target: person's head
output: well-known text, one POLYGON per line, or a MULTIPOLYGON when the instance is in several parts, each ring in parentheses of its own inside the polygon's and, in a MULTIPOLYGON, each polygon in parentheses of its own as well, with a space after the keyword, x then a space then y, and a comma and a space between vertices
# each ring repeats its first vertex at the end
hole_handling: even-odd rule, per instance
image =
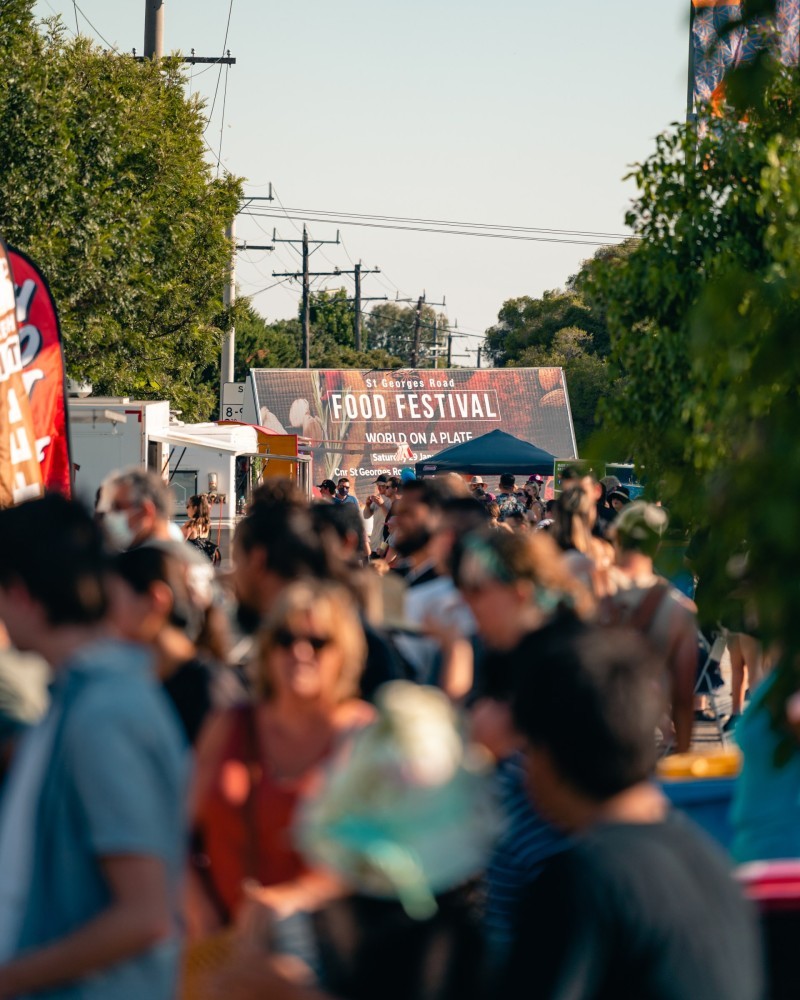
POLYGON ((376 493, 381 496, 385 496, 387 487, 389 480, 389 474, 380 474, 375 481, 376 493))
POLYGON ((354 603, 345 589, 329 582, 306 580, 287 586, 275 603, 262 630, 258 662, 257 693, 262 700, 291 699, 306 703, 319 703, 331 707, 356 696, 366 657, 365 637, 354 603))
POLYGON ((201 494, 188 497, 186 504, 186 510, 188 518, 199 522, 201 526, 206 528, 210 526, 210 506, 206 495, 201 494))
POLYGON ((611 507, 618 513, 619 513, 631 502, 629 497, 621 488, 608 493, 608 500, 611 507))
POLYGON ((120 636, 130 641, 156 647, 168 644, 179 655, 191 656, 199 647, 222 661, 226 652, 226 636, 220 613, 213 606, 213 570, 207 560, 200 558, 189 548, 175 541, 142 546, 119 554, 111 561, 109 582, 110 600, 110 621, 120 636))
POLYGON ((491 523, 495 526, 499 523, 500 513, 500 508, 498 503, 494 499, 487 498, 484 502, 488 517, 491 523))
POLYGON ((515 486, 516 480, 514 475, 509 473, 505 473, 500 476, 499 482, 500 490, 504 492, 513 492, 515 486))
POLYGON ((291 479, 285 476, 268 476, 262 480, 252 493, 251 500, 251 505, 257 505, 263 508, 271 506, 283 509, 288 507, 305 508, 307 504, 306 498, 299 486, 291 479))
POLYGON ((55 494, 0 511, 0 534, 4 540, 0 561, 0 618, 6 626, 11 641, 18 649, 35 651, 49 658, 51 632, 60 628, 90 628, 101 625, 107 614, 106 557, 101 529, 84 506, 55 494))
POLYGON ((565 570, 559 552, 551 539, 543 533, 516 534, 511 532, 483 529, 462 537, 453 552, 452 567, 453 579, 473 613, 481 635, 488 646, 500 649, 511 649, 523 634, 562 604, 570 606, 581 615, 591 611, 591 599, 565 570))
POLYGON ((328 501, 332 500, 336 491, 336 485, 332 479, 324 479, 317 487, 319 490, 321 499, 328 501))
POLYGON ((399 497, 401 489, 401 480, 399 476, 393 476, 388 477, 384 494, 388 500, 393 501, 399 497))
POLYGON ((659 678, 663 670, 646 640, 630 630, 603 629, 573 623, 551 635, 538 656, 535 670, 519 668, 514 683, 513 710, 515 725, 524 739, 529 789, 537 806, 552 822, 568 829, 579 828, 609 799, 651 778, 656 763, 655 729, 664 707, 659 678))
POLYGON ((585 552, 594 521, 592 516, 596 511, 591 494, 578 485, 562 492, 557 499, 555 507, 555 527, 552 535, 561 549, 566 550, 574 548, 585 552))
POLYGON ((98 509, 103 513, 103 527, 111 545, 118 550, 126 549, 152 538, 169 539, 169 522, 172 506, 172 495, 165 481, 153 471, 136 468, 131 468, 112 475, 103 483, 101 501, 98 509))
POLYGON ((529 522, 526 514, 518 510, 509 512, 506 516, 504 523, 510 527, 514 532, 521 533, 527 533, 529 530, 529 522))
POLYGON ((615 475, 608 475, 600 479, 600 482, 605 488, 607 496, 620 487, 620 480, 615 475))
POLYGON ((259 618, 268 611, 278 595, 288 584, 300 579, 328 579, 330 575, 329 563, 323 543, 316 533, 308 509, 288 505, 256 502, 251 503, 247 515, 237 525, 233 543, 234 587, 240 609, 240 624, 250 631, 257 626, 259 618))
POLYGON ((439 504, 431 480, 414 480, 404 482, 402 496, 393 506, 394 524, 393 529, 395 550, 403 557, 413 556, 423 552, 427 549, 439 524, 439 504))
POLYGON ((337 482, 337 494, 341 499, 349 495, 351 488, 351 482, 349 477, 340 477, 337 482))
POLYGON ((481 476, 473 476, 469 483, 469 487, 471 492, 475 493, 475 491, 480 490, 485 491, 486 486, 485 482, 481 476))
POLYGON ((662 507, 641 501, 636 501, 628 504, 615 520, 613 526, 613 542, 619 558, 623 559, 632 555, 642 556, 651 560, 656 556, 669 521, 667 513, 662 507))
POLYGON ((310 511, 315 530, 322 537, 327 540, 337 558, 346 563, 350 563, 364 554, 363 546, 364 523, 358 508, 353 504, 330 504, 321 502, 312 504, 310 511))

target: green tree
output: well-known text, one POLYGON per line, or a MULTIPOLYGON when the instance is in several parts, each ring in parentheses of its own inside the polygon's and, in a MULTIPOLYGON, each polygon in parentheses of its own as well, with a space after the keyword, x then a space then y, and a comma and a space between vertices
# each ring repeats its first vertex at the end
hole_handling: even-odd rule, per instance
POLYGON ((728 113, 707 127, 680 126, 657 138, 655 154, 633 171, 639 192, 627 219, 642 241, 624 261, 609 261, 594 274, 594 292, 605 299, 615 362, 625 376, 625 409, 604 408, 609 433, 646 467, 648 480, 684 522, 711 525, 705 560, 710 569, 705 595, 718 611, 732 592, 753 602, 764 637, 779 640, 788 653, 800 651, 800 622, 798 618, 800 543, 800 453, 796 445, 800 411, 800 359, 793 347, 800 324, 800 119, 800 82, 795 69, 778 69, 767 52, 728 80, 728 113), (746 549, 750 558, 732 558, 746 549))
POLYGON ((602 355, 608 354, 609 344, 607 326, 594 310, 586 304, 581 293, 575 290, 556 290, 545 291, 541 298, 526 296, 507 300, 499 311, 497 324, 486 331, 486 351, 497 367, 519 364, 521 356, 528 348, 551 349, 559 329, 576 328, 584 331, 589 335, 592 352, 602 355))
MULTIPOLYGON (((392 302, 385 302, 374 307, 366 320, 367 342, 371 348, 381 349, 407 362, 412 352, 416 319, 416 305, 407 306, 392 302)), ((437 341, 436 345, 442 354, 450 328, 446 317, 442 314, 437 314, 433 306, 423 305, 420 326, 420 362, 422 367, 434 367, 434 333, 437 341)), ((445 365, 441 360, 439 367, 445 365)))
POLYGON ((574 426, 579 453, 585 449, 597 428, 596 415, 599 401, 613 394, 615 387, 615 376, 607 359, 601 357, 592 350, 592 339, 586 331, 568 327, 558 330, 550 347, 528 347, 520 356, 514 367, 562 367, 565 372, 574 426))
POLYGON ((62 24, 54 19, 37 28, 32 14, 33 0, 3 0, 0 16, 0 45, 5 63, 0 82, 0 234, 35 259, 48 279, 61 315, 68 374, 92 381, 98 393, 170 398, 188 419, 208 416, 216 404, 221 332, 227 324, 220 299, 231 249, 223 234, 237 207, 241 184, 234 178, 215 179, 204 157, 203 130, 206 124, 201 102, 185 97, 184 72, 179 60, 138 63, 130 56, 104 52, 84 38, 68 40, 62 24))

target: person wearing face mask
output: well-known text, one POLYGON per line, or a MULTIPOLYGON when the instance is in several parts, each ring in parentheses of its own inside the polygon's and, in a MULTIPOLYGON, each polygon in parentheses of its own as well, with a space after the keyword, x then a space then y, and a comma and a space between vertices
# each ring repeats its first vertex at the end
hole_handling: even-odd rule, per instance
POLYGON ((171 523, 172 495, 165 481, 153 471, 136 468, 132 468, 113 474, 103 483, 96 511, 102 515, 103 528, 111 546, 120 552, 153 541, 184 540, 179 528, 171 523))

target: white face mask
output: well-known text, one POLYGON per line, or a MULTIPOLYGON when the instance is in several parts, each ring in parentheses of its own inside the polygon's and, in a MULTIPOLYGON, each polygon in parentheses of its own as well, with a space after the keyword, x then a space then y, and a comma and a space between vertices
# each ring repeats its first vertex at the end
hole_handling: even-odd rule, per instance
POLYGON ((128 514, 124 511, 112 511, 105 514, 103 518, 103 526, 110 545, 117 551, 126 551, 134 541, 135 533, 131 528, 128 519, 128 514))

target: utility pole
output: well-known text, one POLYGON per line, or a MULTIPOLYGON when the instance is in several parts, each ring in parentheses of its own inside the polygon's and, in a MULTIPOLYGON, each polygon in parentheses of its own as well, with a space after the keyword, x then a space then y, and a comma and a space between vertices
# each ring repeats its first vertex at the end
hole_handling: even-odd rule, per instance
POLYGON ((354 338, 356 351, 361 351, 362 328, 361 319, 361 269, 362 265, 360 261, 354 267, 354 282, 355 286, 354 307, 354 338))
MULTIPOLYGON (((412 350, 410 364, 412 368, 418 367, 420 350, 420 340, 421 330, 423 325, 422 319, 424 305, 446 307, 446 300, 444 296, 442 302, 438 302, 432 303, 427 301, 426 292, 424 291, 417 301, 414 326, 412 350)), ((438 328, 436 324, 436 316, 434 316, 434 363, 436 367, 436 338, 438 328)), ((404 298, 400 298, 398 294, 395 301, 411 303, 414 299, 404 298)))
POLYGON ((420 336, 422 317, 422 312, 425 301, 425 292, 419 297, 415 316, 414 335, 411 359, 411 367, 416 368, 418 364, 420 341, 420 336))
MULTIPOLYGON (((230 254, 227 278, 223 290, 223 304, 226 309, 233 307, 236 300, 236 250, 256 250, 271 251, 275 248, 270 245, 250 245, 245 242, 237 245, 235 234, 235 218, 226 228, 226 237, 230 243, 230 254)), ((225 382, 234 382, 235 374, 235 326, 232 322, 223 339, 220 370, 220 416, 222 416, 223 408, 222 399, 225 382)), ((237 210, 237 214, 253 201, 258 200, 273 201, 270 183, 270 195, 244 199, 246 203, 237 210)))
MULTIPOLYGON (((309 240, 306 226, 304 224, 302 240, 294 240, 278 239, 275 230, 273 234, 273 243, 302 244, 303 271, 284 273, 273 272, 273 277, 282 278, 302 279, 302 307, 301 314, 303 333, 303 368, 310 368, 310 279, 320 277, 337 277, 345 275, 354 275, 356 282, 356 299, 347 299, 355 302, 356 314, 354 325, 356 340, 356 349, 361 350, 361 303, 373 300, 360 295, 360 280, 363 275, 381 272, 379 268, 364 270, 361 263, 355 265, 353 270, 343 270, 337 267, 331 272, 309 272, 309 257, 323 245, 330 244, 338 245, 340 241, 339 230, 335 240, 309 240), (310 243, 315 243, 314 249, 310 249, 310 243)), ((386 295, 375 299, 386 300, 386 295)))
POLYGON ((164 0, 145 0, 144 58, 161 60, 163 56, 164 19, 164 0))
POLYGON ((346 274, 350 273, 354 274, 355 292, 353 299, 347 299, 354 303, 354 332, 355 350, 362 351, 362 303, 369 301, 388 301, 388 296, 363 297, 361 293, 361 280, 362 274, 369 274, 380 273, 380 269, 376 268, 372 270, 363 271, 363 266, 360 260, 352 272, 345 271, 340 273, 346 274))
POLYGON ((434 368, 438 368, 438 318, 435 313, 434 317, 433 328, 433 346, 434 368))
MULTIPOLYGON (((165 0, 145 0, 144 51, 143 56, 137 56, 135 47, 133 51, 133 57, 138 61, 151 60, 162 60, 164 53, 164 6, 165 0)), ((191 49, 191 56, 182 58, 184 63, 196 64, 205 63, 211 64, 236 65, 236 59, 231 57, 229 52, 221 57, 204 57, 195 55, 195 50, 191 49)))
POLYGON ((302 343, 303 365, 305 369, 310 368, 310 287, 309 264, 309 246, 307 229, 304 224, 302 239, 302 258, 303 262, 302 281, 302 343))
POLYGON ((477 349, 477 362, 476 366, 479 370, 481 367, 481 362, 482 348, 479 346, 477 349))
POLYGON ((309 269, 309 261, 311 254, 325 244, 339 244, 340 240, 338 230, 336 240, 316 240, 310 241, 317 245, 311 250, 307 228, 304 224, 301 240, 291 240, 279 239, 273 232, 273 243, 300 244, 302 249, 302 272, 282 273, 273 272, 273 277, 282 277, 302 280, 302 309, 301 314, 303 337, 303 368, 310 369, 310 281, 311 277, 333 276, 342 273, 338 269, 333 272, 319 272, 311 273, 309 269))
MULTIPOLYGON (((235 270, 235 218, 226 228, 226 237, 229 242, 230 261, 226 283, 223 290, 223 305, 225 309, 230 309, 234 306, 236 297, 235 270)), ((232 322, 231 326, 224 336, 222 345, 220 403, 222 413, 222 385, 227 382, 234 382, 235 327, 232 322)))

